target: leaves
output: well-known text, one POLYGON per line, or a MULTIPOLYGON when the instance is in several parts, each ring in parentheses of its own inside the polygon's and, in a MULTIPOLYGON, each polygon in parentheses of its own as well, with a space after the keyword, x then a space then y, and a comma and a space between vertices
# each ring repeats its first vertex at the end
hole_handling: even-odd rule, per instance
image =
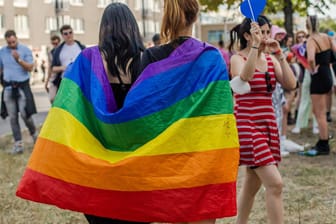
MULTIPOLYGON (((336 3, 336 0, 321 0, 317 1, 313 0, 291 0, 293 9, 293 11, 298 13, 301 15, 305 15, 307 12, 308 7, 311 7, 322 13, 326 10, 330 8, 328 5, 336 3)), ((243 0, 200 0, 201 5, 205 6, 204 7, 203 11, 217 11, 220 4, 224 4, 228 6, 228 8, 229 8, 236 4, 240 4, 243 0)), ((268 0, 267 3, 266 9, 265 13, 275 13, 283 10, 286 4, 286 0, 268 0)))

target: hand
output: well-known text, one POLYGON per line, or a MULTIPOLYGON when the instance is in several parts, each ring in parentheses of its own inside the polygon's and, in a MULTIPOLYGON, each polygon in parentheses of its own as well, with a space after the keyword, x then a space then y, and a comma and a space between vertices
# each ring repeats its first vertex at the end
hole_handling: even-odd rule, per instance
POLYGON ((273 39, 268 39, 265 41, 266 47, 267 47, 269 52, 272 53, 279 52, 279 54, 282 53, 282 50, 281 50, 279 42, 273 39))
POLYGON ((49 80, 46 80, 45 84, 45 88, 48 93, 49 93, 49 87, 48 89, 49 80))
POLYGON ((12 50, 11 53, 15 60, 17 61, 20 57, 19 52, 18 54, 17 50, 12 50))
POLYGON ((259 23, 253 22, 252 21, 251 26, 250 32, 252 39, 252 46, 256 46, 259 47, 262 39, 262 36, 260 28, 258 24, 259 23))
POLYGON ((309 72, 312 74, 310 75, 315 75, 318 71, 320 65, 316 65, 314 70, 309 69, 309 72))

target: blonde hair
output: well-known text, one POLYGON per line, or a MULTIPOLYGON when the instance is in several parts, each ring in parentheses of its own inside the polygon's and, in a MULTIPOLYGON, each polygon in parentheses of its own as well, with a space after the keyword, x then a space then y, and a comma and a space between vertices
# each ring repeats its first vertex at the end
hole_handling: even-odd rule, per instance
POLYGON ((302 34, 306 37, 305 38, 307 37, 307 33, 303 30, 300 30, 296 32, 295 35, 295 43, 299 43, 298 37, 301 33, 302 34))
POLYGON ((180 31, 192 25, 196 21, 199 10, 199 4, 198 0, 164 0, 164 13, 162 21, 161 34, 162 42, 165 43, 178 38, 179 31, 180 31))

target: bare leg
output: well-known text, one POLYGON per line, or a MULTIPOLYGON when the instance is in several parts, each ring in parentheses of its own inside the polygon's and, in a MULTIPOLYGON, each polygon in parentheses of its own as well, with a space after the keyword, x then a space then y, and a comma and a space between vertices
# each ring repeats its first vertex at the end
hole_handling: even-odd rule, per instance
POLYGON ((316 118, 318 124, 320 136, 320 139, 324 140, 328 140, 329 136, 328 135, 328 125, 326 119, 327 99, 327 94, 320 94, 322 95, 316 94, 312 94, 311 97, 312 100, 313 112, 316 118))
POLYGON ((238 209, 237 224, 246 224, 248 221, 248 219, 254 200, 256 194, 260 188, 261 184, 261 182, 259 178, 256 174, 255 170, 260 169, 258 168, 254 170, 249 168, 246 168, 246 174, 240 194, 238 202, 238 209))
POLYGON ((282 179, 277 167, 274 165, 270 165, 268 166, 264 166, 256 169, 255 171, 261 181, 266 189, 266 208, 269 221, 272 224, 283 224, 283 211, 282 192, 283 184, 282 179))

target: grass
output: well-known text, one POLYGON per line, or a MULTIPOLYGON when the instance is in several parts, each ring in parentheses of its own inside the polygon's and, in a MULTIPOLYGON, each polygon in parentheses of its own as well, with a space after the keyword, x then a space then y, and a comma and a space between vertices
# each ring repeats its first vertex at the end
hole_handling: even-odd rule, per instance
MULTIPOLYGON (((292 224, 336 224, 336 143, 335 138, 331 140, 332 152, 330 156, 309 157, 305 157, 292 154, 283 160, 279 167, 285 183, 284 192, 285 223, 292 224)), ((0 137, 0 224, 76 224, 87 223, 82 214, 59 209, 55 207, 23 200, 15 196, 16 187, 22 175, 30 155, 32 147, 32 140, 24 133, 25 148, 28 149, 21 155, 10 155, 6 152, 12 145, 11 135, 0 137)), ((264 192, 262 188, 257 195, 249 223, 254 224, 260 224, 267 223, 266 218, 264 192)), ((304 130, 301 135, 291 135, 289 132, 289 138, 303 145, 313 145, 318 137, 311 135, 310 130, 304 130)), ((229 218, 216 221, 222 224, 234 223, 235 218, 229 218)), ((241 185, 241 181, 244 176, 244 172, 242 168, 239 170, 238 192, 241 185)), ((335 122, 330 126, 333 133, 336 134, 335 122)))

